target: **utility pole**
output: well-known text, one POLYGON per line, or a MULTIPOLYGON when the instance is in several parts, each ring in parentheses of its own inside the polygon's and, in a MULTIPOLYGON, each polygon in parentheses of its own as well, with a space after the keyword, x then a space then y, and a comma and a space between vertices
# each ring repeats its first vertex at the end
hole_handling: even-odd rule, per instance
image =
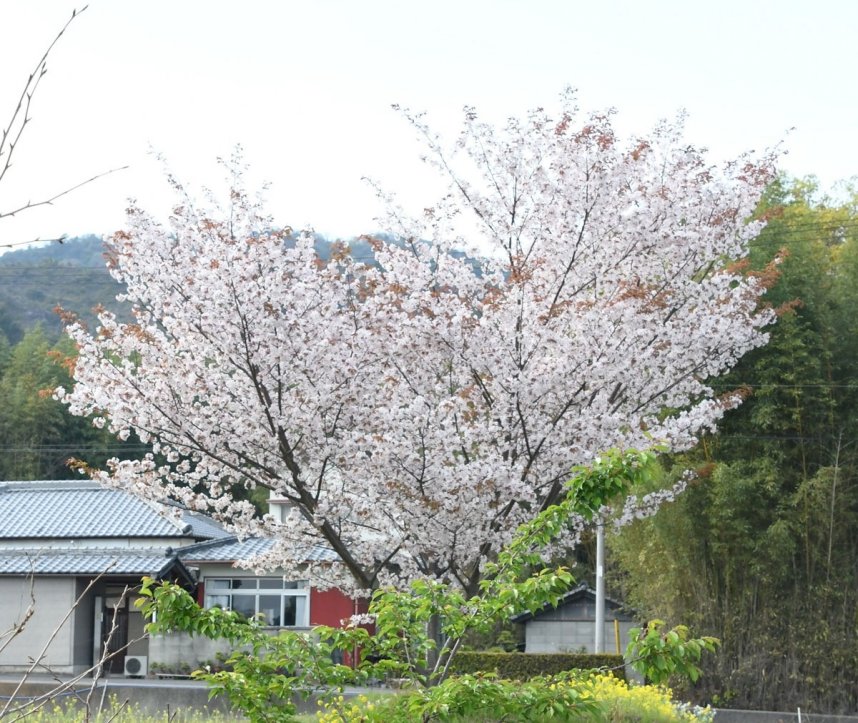
POLYGON ((597 524, 596 533, 597 548, 596 551, 596 600, 595 623, 595 649, 595 654, 604 653, 605 600, 604 577, 604 561, 605 557, 604 526, 602 519, 600 517, 597 524))

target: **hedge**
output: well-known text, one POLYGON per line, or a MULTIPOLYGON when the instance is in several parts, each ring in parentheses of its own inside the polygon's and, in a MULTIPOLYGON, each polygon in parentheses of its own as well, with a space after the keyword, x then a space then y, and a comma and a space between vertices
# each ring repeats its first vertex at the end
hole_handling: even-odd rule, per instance
POLYGON ((452 672, 461 674, 483 672, 495 672, 500 678, 524 680, 543 675, 551 675, 574 669, 592 669, 601 668, 608 669, 618 678, 625 679, 624 662, 622 655, 608 654, 559 653, 517 653, 462 651, 457 653, 451 665, 452 672))

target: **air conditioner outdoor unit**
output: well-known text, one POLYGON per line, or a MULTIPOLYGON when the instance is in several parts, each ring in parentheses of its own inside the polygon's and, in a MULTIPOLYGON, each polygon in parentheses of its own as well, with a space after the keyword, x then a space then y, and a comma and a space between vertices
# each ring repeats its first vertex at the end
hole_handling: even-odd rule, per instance
POLYGON ((124 662, 124 673, 125 677, 144 677, 147 675, 148 665, 148 658, 145 656, 126 656, 124 662))

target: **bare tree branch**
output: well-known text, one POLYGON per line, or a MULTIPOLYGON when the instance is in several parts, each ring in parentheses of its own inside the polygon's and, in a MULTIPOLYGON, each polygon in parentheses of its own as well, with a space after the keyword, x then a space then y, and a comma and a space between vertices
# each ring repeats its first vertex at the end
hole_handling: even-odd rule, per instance
MULTIPOLYGON (((4 181, 11 168, 14 155, 32 118, 30 114, 32 103, 42 79, 47 74, 47 63, 50 53, 72 23, 89 6, 84 6, 78 10, 74 10, 69 18, 48 46, 27 79, 13 111, 0 137, 0 184, 4 181)), ((42 206, 51 205, 59 199, 74 191, 99 179, 126 168, 122 166, 98 174, 43 199, 35 201, 29 200, 25 203, 9 211, 0 210, 0 219, 14 216, 19 213, 42 206)), ((40 239, 4 244, 3 248, 27 245, 40 239)), ((65 236, 49 240, 63 243, 65 236)))
MULTIPOLYGON (((86 722, 94 719, 92 707, 95 691, 100 687, 106 693, 106 685, 98 686, 103 679, 104 664, 127 651, 130 646, 148 637, 148 633, 130 640, 113 651, 110 650, 110 642, 118 629, 117 616, 122 604, 134 589, 126 586, 120 597, 121 602, 114 610, 110 628, 105 639, 101 655, 92 666, 72 677, 62 680, 54 674, 57 686, 39 695, 25 698, 19 692, 30 673, 37 668, 53 674, 51 668, 40 662, 57 633, 71 613, 81 603, 88 590, 109 570, 106 570, 91 582, 75 602, 63 622, 58 625, 39 657, 32 661, 31 667, 9 699, 0 715, 0 719, 7 720, 11 723, 27 718, 61 696, 68 694, 74 695, 84 706, 86 722), (82 698, 75 686, 91 674, 92 678, 86 689, 86 697, 82 698)), ((127 699, 108 720, 113 720, 128 704, 127 699)), ((100 713, 105 699, 103 694, 96 713, 100 713)))
MULTIPOLYGON (((104 177, 119 171, 127 169, 129 166, 125 165, 95 175, 48 198, 38 201, 30 201, 11 211, 6 212, 0 211, 0 219, 7 217, 11 217, 18 213, 42 206, 51 205, 57 200, 90 183, 104 177)), ((65 239, 65 235, 55 239, 50 239, 62 244, 65 239)), ((20 242, 20 244, 27 244, 33 242, 20 242)), ((7 244, 6 247, 17 244, 7 244)))
POLYGON ((23 241, 18 241, 0 244, 0 248, 12 248, 24 246, 28 246, 35 243, 53 243, 64 244, 68 237, 64 234, 58 237, 47 239, 43 239, 38 237, 34 239, 23 241))
POLYGON ((48 649, 62 628, 68 621, 72 614, 77 608, 85 597, 93 587, 115 564, 115 563, 107 567, 107 568, 87 584, 86 588, 81 593, 51 633, 39 654, 33 661, 23 676, 0 712, 0 719, 3 719, 7 714, 12 703, 19 694, 23 686, 33 672, 43 659, 48 649))
POLYGON ((56 44, 76 17, 86 10, 86 6, 79 10, 73 10, 72 15, 46 49, 33 70, 29 75, 13 112, 7 125, 3 130, 0 140, 0 159, 5 155, 5 161, 0 168, 0 181, 2 181, 12 164, 12 158, 25 129, 31 119, 29 112, 33 97, 42 79, 47 72, 47 58, 56 44))

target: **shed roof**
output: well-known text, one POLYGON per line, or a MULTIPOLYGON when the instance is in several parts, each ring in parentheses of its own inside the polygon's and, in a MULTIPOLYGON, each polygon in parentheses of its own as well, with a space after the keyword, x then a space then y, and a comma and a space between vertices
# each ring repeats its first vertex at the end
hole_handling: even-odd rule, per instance
MULTIPOLYGON (((510 620, 517 623, 523 623, 546 614, 563 606, 569 604, 585 599, 589 599, 595 602, 595 592, 586 582, 578 585, 570 590, 561 597, 556 605, 545 604, 541 609, 532 612, 528 611, 523 612, 511 617, 510 620)), ((614 610, 626 610, 625 606, 620 602, 606 596, 605 601, 607 607, 614 610)))

